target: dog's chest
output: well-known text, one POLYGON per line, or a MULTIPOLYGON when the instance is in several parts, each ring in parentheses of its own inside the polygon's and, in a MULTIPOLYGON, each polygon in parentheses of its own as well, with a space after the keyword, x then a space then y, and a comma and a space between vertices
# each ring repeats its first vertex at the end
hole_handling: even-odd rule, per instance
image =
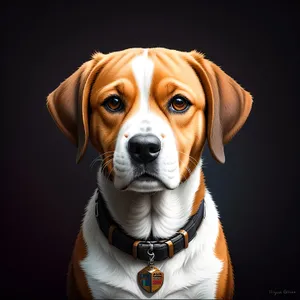
MULTIPOLYGON (((222 267, 222 263, 211 253, 206 253, 187 258, 185 250, 164 262, 156 262, 154 265, 164 272, 164 284, 158 292, 152 294, 144 291, 139 287, 137 280, 137 273, 148 264, 137 261, 125 256, 128 254, 119 253, 115 256, 116 253, 113 254, 114 258, 106 255, 98 258, 92 255, 87 256, 83 264, 88 282, 90 288, 95 299, 108 298, 112 299, 121 298, 131 299, 134 298, 170 299, 179 298, 207 298, 211 299, 215 297, 216 285, 218 275, 222 267)), ((189 254, 191 254, 193 249, 189 249, 189 254)))
POLYGON ((83 224, 83 232, 88 251, 85 259, 81 262, 81 266, 85 274, 94 299, 136 299, 140 298, 163 299, 181 298, 204 299, 214 299, 216 294, 218 278, 223 266, 223 262, 216 257, 214 252, 215 244, 218 234, 219 223, 217 211, 209 193, 206 193, 205 200, 206 206, 206 215, 197 231, 195 238, 190 242, 188 248, 184 249, 172 257, 161 262, 155 262, 155 266, 159 268, 164 274, 164 283, 160 290, 153 294, 147 293, 140 288, 137 281, 137 275, 140 270, 147 266, 147 263, 135 259, 131 256, 108 244, 107 239, 99 229, 94 214, 94 196, 89 203, 83 224))

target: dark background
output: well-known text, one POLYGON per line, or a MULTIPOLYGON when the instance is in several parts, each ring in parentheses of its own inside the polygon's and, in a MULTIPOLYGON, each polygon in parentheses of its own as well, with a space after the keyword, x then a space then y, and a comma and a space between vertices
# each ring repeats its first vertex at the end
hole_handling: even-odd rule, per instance
POLYGON ((71 74, 97 50, 105 53, 130 47, 143 47, 160 46, 188 51, 194 49, 204 52, 207 57, 219 65, 254 96, 254 104, 250 117, 243 128, 226 148, 226 163, 221 165, 214 161, 206 148, 205 154, 205 172, 208 186, 219 209, 235 270, 236 286, 236 299, 263 299, 274 296, 273 292, 281 292, 283 296, 299 298, 299 220, 298 165, 299 81, 299 32, 297 28, 299 11, 295 1, 285 1, 281 4, 264 2, 248 4, 241 1, 239 6, 223 1, 196 2, 183 1, 171 4, 146 1, 133 3, 125 1, 54 3, 20 3, 1 4, 1 70, 2 174, 1 219, 1 295, 17 297, 29 296, 33 299, 64 299, 67 268, 76 235, 79 229, 85 206, 96 185, 96 166, 92 170, 89 165, 97 153, 90 147, 84 159, 79 165, 75 164, 76 149, 56 127, 46 108, 46 96, 71 74), (287 291, 296 293, 287 295, 287 291))

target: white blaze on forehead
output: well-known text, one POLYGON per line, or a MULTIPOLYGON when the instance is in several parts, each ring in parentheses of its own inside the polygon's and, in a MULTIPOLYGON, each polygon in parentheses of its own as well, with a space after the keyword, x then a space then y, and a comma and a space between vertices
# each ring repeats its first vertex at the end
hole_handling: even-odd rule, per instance
POLYGON ((153 75, 154 65, 153 61, 148 57, 148 49, 145 49, 142 55, 140 55, 136 57, 132 60, 132 68, 133 72, 139 91, 140 99, 139 97, 140 103, 140 111, 148 111, 149 107, 149 96, 152 79, 153 75))

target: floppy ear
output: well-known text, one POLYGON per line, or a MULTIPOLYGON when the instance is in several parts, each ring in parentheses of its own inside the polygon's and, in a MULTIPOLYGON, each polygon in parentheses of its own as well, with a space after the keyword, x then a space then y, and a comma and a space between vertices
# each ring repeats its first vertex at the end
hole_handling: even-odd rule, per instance
POLYGON ((189 60, 191 65, 199 76, 204 89, 207 101, 207 137, 210 150, 213 156, 218 162, 225 163, 224 144, 228 143, 244 124, 250 112, 252 104, 252 98, 249 92, 245 91, 240 85, 223 71, 215 64, 204 58, 204 56, 196 51, 193 51, 188 54, 193 58, 189 60))
POLYGON ((47 106, 52 117, 59 128, 77 147, 77 153, 76 162, 78 163, 84 154, 87 147, 89 135, 88 105, 91 86, 93 82, 93 76, 99 68, 97 67, 99 62, 104 55, 100 53, 93 54, 93 59, 83 64, 80 68, 64 81, 47 97, 47 106))

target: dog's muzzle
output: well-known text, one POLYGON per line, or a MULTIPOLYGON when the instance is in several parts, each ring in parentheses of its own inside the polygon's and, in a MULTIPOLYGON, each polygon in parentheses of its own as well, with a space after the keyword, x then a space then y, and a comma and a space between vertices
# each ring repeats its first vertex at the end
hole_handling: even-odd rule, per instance
POLYGON ((155 160, 159 155, 161 148, 161 142, 157 136, 150 134, 147 135, 139 134, 134 136, 128 141, 128 151, 130 155, 130 156, 134 161, 139 163, 142 164, 146 164, 151 162, 155 160))

